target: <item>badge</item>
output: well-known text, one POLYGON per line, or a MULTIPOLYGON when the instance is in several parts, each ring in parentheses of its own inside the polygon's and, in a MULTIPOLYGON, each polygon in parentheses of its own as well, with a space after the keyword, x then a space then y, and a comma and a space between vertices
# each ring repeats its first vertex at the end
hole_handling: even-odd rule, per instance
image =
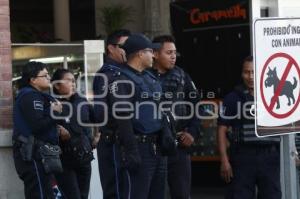
POLYGON ((117 82, 114 82, 110 84, 109 87, 110 93, 114 93, 114 94, 118 91, 118 87, 117 82))
POLYGON ((44 109, 43 102, 38 100, 34 100, 33 102, 34 108, 34 110, 39 110, 43 111, 44 109))

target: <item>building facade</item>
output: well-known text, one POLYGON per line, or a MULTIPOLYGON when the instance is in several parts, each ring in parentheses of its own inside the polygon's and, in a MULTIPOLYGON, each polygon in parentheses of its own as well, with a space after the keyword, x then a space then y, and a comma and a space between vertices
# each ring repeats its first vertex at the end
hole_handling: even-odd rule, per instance
POLYGON ((24 198, 23 190, 23 186, 21 182, 17 176, 13 162, 11 146, 12 119, 12 107, 13 103, 12 94, 12 78, 11 55, 10 23, 9 6, 9 0, 0 0, 0 180, 0 199, 19 199, 24 198))

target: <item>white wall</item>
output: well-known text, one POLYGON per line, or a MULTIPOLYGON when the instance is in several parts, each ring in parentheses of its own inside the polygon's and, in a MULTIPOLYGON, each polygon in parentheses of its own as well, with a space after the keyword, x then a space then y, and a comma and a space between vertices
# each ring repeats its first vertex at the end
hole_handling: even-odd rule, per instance
POLYGON ((300 17, 300 1, 298 0, 278 0, 278 5, 280 9, 279 10, 279 16, 292 17, 300 17))
POLYGON ((255 1, 259 1, 262 8, 267 7, 269 8, 269 13, 270 17, 282 16, 289 17, 299 17, 300 15, 300 0, 252 0, 255 1))
POLYGON ((269 16, 272 17, 278 16, 278 0, 252 0, 255 1, 260 1, 261 7, 261 8, 265 8, 268 7, 269 9, 269 16))

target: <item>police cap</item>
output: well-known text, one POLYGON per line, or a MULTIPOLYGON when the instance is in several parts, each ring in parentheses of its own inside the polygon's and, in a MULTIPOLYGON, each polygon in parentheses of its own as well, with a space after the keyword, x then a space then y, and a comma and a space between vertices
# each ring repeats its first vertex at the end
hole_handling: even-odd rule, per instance
POLYGON ((127 55, 134 53, 140 50, 142 50, 148 48, 152 49, 156 49, 160 48, 161 45, 158 43, 152 43, 150 39, 148 39, 145 35, 141 34, 132 34, 126 41, 122 47, 125 51, 127 55))

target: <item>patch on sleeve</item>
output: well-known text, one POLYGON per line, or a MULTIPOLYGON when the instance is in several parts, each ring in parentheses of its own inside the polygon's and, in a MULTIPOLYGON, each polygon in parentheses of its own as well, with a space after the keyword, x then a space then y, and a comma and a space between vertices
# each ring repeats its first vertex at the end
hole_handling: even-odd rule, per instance
POLYGON ((34 106, 34 110, 39 110, 43 111, 44 110, 44 106, 43 102, 38 100, 34 100, 33 102, 34 106))
POLYGON ((109 87, 110 93, 114 93, 114 94, 118 91, 118 87, 117 82, 114 82, 110 84, 109 87))

